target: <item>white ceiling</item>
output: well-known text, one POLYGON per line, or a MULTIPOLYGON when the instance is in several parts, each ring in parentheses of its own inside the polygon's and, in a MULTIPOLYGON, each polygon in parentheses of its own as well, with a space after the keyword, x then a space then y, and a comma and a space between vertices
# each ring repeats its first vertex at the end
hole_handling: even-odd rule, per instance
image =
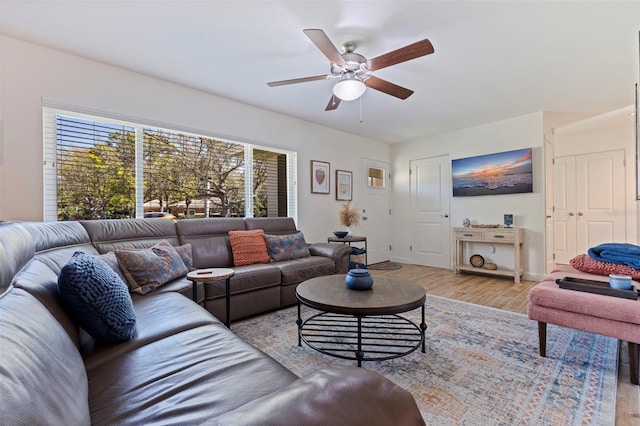
POLYGON ((638 81, 640 13, 640 1, 322 1, 102 0, 2 0, 0 6, 1 32, 6 35, 73 53, 238 101, 386 143, 394 143, 538 111, 564 112, 584 117, 619 109, 634 103, 634 84, 638 81), (266 82, 329 73, 329 62, 301 31, 306 28, 322 28, 337 47, 350 40, 359 43, 356 52, 371 58, 428 37, 436 53, 374 72, 377 76, 416 92, 405 101, 368 89, 361 101, 343 102, 336 111, 324 112, 331 93, 332 81, 320 81, 270 88, 266 82))

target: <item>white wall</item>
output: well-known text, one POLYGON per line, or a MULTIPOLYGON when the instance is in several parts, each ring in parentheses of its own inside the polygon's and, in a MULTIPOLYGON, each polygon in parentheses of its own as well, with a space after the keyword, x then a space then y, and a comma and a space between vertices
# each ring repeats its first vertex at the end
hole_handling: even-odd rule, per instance
POLYGON ((334 169, 354 171, 354 202, 358 204, 361 194, 361 161, 363 155, 381 161, 390 161, 390 147, 384 144, 243 104, 154 78, 8 37, 2 35, 0 57, 0 106, 3 140, 0 144, 0 220, 43 220, 43 168, 42 105, 43 99, 148 121, 165 123, 196 130, 212 136, 296 151, 298 155, 298 227, 303 230, 308 241, 324 241, 337 226, 337 212, 341 204, 335 200, 334 169), (331 162, 331 193, 327 195, 310 194, 310 159, 331 162))
POLYGON ((638 240, 638 227, 637 202, 635 198, 636 190, 634 119, 630 114, 633 110, 633 105, 616 111, 555 128, 554 133, 555 146, 554 147, 555 157, 593 153, 615 150, 624 150, 626 163, 625 170, 626 179, 625 186, 625 196, 627 215, 627 228, 626 242, 636 244, 638 240))
MULTIPOLYGON (((392 146, 394 177, 392 183, 392 206, 406 206, 402 208, 394 207, 393 224, 393 256, 396 261, 410 262, 411 256, 409 249, 411 238, 409 169, 411 160, 426 158, 449 154, 451 159, 461 158, 531 147, 533 148, 533 193, 468 197, 452 197, 450 216, 452 227, 462 226, 462 221, 466 217, 479 224, 502 224, 504 213, 514 213, 514 225, 525 228, 524 261, 525 278, 530 279, 541 279, 544 274, 544 207, 543 144, 543 113, 537 113, 458 130, 392 146)), ((496 253, 487 254, 499 264, 513 264, 512 252, 507 246, 501 247, 496 245, 496 253)))

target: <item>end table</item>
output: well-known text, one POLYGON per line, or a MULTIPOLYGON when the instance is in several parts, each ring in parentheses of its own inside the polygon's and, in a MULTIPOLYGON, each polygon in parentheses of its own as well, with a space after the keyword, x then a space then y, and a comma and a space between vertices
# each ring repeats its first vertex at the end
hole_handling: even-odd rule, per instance
POLYGON ((210 282, 225 279, 225 291, 226 313, 226 318, 224 323, 227 328, 230 328, 230 279, 235 273, 232 269, 226 268, 209 268, 205 269, 200 269, 192 271, 187 274, 187 278, 192 282, 192 297, 195 302, 198 303, 197 292, 197 282, 210 282))

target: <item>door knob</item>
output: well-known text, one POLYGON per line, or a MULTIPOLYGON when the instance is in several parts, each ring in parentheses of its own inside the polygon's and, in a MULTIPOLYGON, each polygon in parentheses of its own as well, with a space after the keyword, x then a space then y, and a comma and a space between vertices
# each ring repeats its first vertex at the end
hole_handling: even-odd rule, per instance
POLYGON ((583 213, 582 212, 578 212, 578 216, 583 216, 583 213))
POLYGON ((569 216, 574 216, 575 214, 573 212, 569 212, 569 216))
POLYGON ((447 214, 441 214, 442 217, 447 218, 450 216, 447 214))
POLYGON ((546 219, 550 219, 553 217, 549 215, 548 216, 547 214, 546 219))

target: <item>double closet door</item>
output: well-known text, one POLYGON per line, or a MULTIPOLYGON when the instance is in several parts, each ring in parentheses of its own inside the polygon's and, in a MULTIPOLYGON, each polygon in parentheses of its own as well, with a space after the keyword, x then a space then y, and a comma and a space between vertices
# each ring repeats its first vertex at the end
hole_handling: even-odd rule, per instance
POLYGON ((589 248, 605 242, 626 242, 625 175, 624 150, 616 150, 598 153, 557 157, 554 161, 554 206, 553 215, 555 264, 567 264, 576 255, 586 253, 589 248))

